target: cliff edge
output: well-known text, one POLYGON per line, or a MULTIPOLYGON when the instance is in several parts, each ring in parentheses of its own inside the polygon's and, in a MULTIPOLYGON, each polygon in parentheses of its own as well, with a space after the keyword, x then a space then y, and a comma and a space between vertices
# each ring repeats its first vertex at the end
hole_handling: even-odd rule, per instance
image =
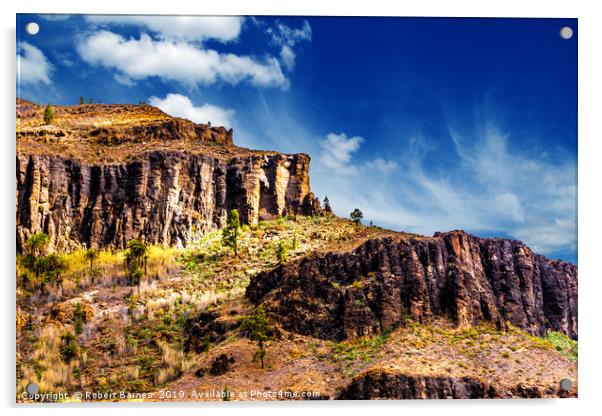
POLYGON ((195 123, 168 115, 149 105, 116 105, 94 104, 54 107, 55 118, 50 126, 43 123, 44 107, 22 100, 17 100, 17 172, 17 250, 21 251, 27 238, 40 230, 49 235, 52 248, 59 251, 69 250, 83 244, 89 247, 123 247, 131 238, 141 238, 152 244, 185 246, 209 231, 224 227, 229 210, 238 209, 243 222, 255 224, 260 220, 275 218, 287 213, 311 213, 320 205, 310 192, 309 155, 256 151, 233 146, 232 130, 195 123))

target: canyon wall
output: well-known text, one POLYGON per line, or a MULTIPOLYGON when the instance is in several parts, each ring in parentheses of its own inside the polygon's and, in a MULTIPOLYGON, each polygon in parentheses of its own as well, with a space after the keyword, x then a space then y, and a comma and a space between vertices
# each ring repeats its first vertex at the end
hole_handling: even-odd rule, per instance
POLYGON ((310 193, 309 178, 309 156, 302 154, 289 155, 260 153, 247 153, 240 155, 199 154, 166 150, 155 150, 139 154, 132 160, 108 164, 85 162, 77 158, 21 152, 17 153, 16 165, 17 199, 17 250, 21 251, 27 238, 35 232, 44 231, 49 235, 52 248, 61 252, 84 244, 88 247, 123 247, 131 238, 143 238, 149 243, 185 246, 206 232, 224 227, 229 210, 237 208, 244 223, 255 223, 287 213, 304 213, 315 208, 317 202, 310 193))
POLYGON ((257 275, 250 283, 246 292, 249 299, 256 304, 262 303, 283 327, 292 331, 325 339, 339 340, 372 335, 404 323, 408 319, 427 323, 434 317, 447 317, 461 327, 485 321, 504 328, 507 322, 539 337, 549 330, 558 331, 577 339, 577 267, 570 263, 550 260, 533 252, 520 241, 480 238, 455 230, 429 238, 396 239, 386 238, 369 240, 350 252, 315 253, 300 260, 257 275))

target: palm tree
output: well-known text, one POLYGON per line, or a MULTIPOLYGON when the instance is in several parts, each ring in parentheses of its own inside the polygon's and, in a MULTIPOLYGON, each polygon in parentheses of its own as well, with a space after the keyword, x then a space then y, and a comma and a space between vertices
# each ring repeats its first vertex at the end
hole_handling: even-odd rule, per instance
POLYGON ((94 282, 93 262, 97 259, 99 254, 97 250, 90 248, 84 253, 84 256, 85 260, 89 262, 90 266, 90 277, 91 283, 93 286, 94 282))
POLYGON ((144 241, 134 239, 127 242, 126 261, 127 275, 129 279, 133 284, 135 280, 140 288, 142 273, 141 269, 144 264, 145 276, 146 274, 146 267, 148 248, 144 241))
POLYGON ((49 238, 47 234, 43 232, 38 232, 30 236, 25 245, 27 254, 31 255, 35 257, 40 257, 45 251, 47 247, 49 242, 49 238))
POLYGON ((36 270, 40 283, 40 290, 43 294, 47 283, 54 283, 56 287, 60 287, 63 288, 63 274, 67 268, 64 260, 59 255, 51 254, 50 255, 38 258, 35 262, 36 270))

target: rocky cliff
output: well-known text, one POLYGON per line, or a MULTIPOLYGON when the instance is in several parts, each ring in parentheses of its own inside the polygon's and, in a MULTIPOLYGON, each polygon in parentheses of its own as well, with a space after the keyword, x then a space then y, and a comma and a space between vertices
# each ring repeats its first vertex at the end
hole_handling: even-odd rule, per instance
POLYGON ((556 397, 576 397, 576 389, 567 392, 560 390, 559 386, 549 386, 545 388, 537 386, 530 386, 519 384, 508 390, 503 390, 488 382, 471 377, 440 377, 416 375, 408 375, 401 373, 382 371, 370 371, 357 377, 342 390, 338 398, 345 400, 394 399, 472 399, 495 398, 533 398, 556 397))
POLYGON ((577 339, 577 267, 570 263, 550 260, 533 252, 519 241, 480 238, 455 230, 429 238, 378 238, 367 241, 351 252, 314 254, 301 260, 257 275, 247 288, 247 295, 253 303, 263 303, 286 329, 320 338, 337 340, 375 334, 402 324, 408 319, 427 323, 432 317, 448 317, 459 326, 468 326, 485 320, 503 328, 507 322, 532 334, 541 336, 548 330, 559 331, 577 339))
POLYGON ((17 107, 17 249, 21 250, 28 237, 38 231, 47 232, 54 250, 66 250, 84 244, 90 247, 116 246, 123 247, 131 238, 142 238, 152 244, 186 245, 204 233, 224 226, 229 210, 239 209, 243 223, 251 223, 289 213, 310 213, 320 207, 311 193, 308 174, 310 158, 304 154, 285 155, 273 152, 251 151, 232 146, 232 132, 171 117, 150 106, 91 105, 55 107, 56 120, 50 125, 43 125, 42 107, 21 101, 17 107))

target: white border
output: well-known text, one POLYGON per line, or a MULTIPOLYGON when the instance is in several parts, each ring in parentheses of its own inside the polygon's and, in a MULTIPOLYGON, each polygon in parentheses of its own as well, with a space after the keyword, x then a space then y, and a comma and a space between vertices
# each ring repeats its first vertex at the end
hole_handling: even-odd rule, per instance
POLYGON ((0 194, 2 198, 2 234, 0 251, 6 271, 3 275, 2 366, 1 391, 5 393, 2 402, 8 413, 33 414, 105 414, 108 408, 100 404, 84 408, 75 406, 18 408, 14 405, 14 214, 14 163, 15 31, 15 12, 46 13, 186 14, 275 15, 371 15, 487 17, 579 17, 578 37, 579 41, 579 247, 580 291, 579 399, 558 400, 468 401, 358 402, 242 404, 237 403, 170 405, 147 404, 142 408, 112 404, 115 412, 142 413, 151 416, 174 412, 192 414, 248 415, 345 413, 351 415, 363 415, 374 412, 392 414, 473 414, 504 415, 527 412, 564 415, 584 412, 595 407, 600 393, 602 373, 599 357, 601 343, 600 309, 602 266, 597 261, 602 252, 600 241, 601 227, 600 185, 602 160, 600 115, 602 64, 599 50, 602 37, 602 20, 594 1, 540 1, 510 0, 502 1, 450 0, 402 2, 379 0, 362 1, 350 0, 254 0, 185 1, 177 0, 146 0, 142 1, 104 0, 100 2, 57 0, 29 0, 12 3, 2 2, 0 18, 2 22, 2 96, 0 100, 2 122, 0 194))

